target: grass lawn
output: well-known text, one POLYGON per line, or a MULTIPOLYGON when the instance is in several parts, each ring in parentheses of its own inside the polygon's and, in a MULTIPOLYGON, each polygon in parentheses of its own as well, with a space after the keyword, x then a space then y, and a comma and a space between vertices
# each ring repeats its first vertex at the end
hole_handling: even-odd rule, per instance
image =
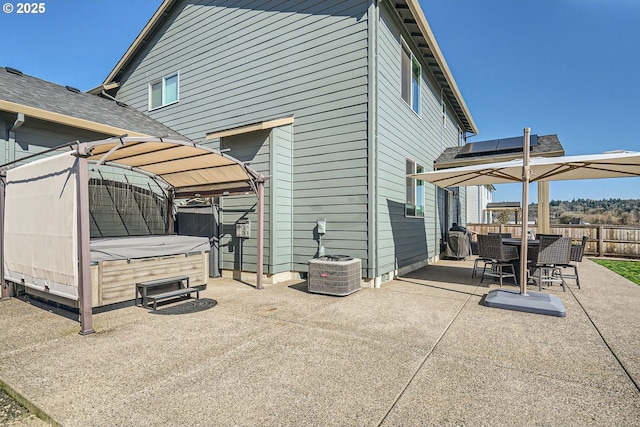
POLYGON ((609 260, 605 259, 592 259, 591 260, 630 280, 639 285, 640 285, 640 262, 636 261, 609 260))

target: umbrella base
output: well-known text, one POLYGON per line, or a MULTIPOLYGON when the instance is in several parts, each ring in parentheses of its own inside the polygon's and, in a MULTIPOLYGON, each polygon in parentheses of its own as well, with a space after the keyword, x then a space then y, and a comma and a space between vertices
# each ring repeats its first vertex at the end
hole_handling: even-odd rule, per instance
POLYGON ((497 289, 489 292, 484 300, 487 307, 497 308, 560 317, 566 317, 566 310, 559 298, 546 293, 536 292, 528 292, 527 295, 522 295, 517 291, 497 289))

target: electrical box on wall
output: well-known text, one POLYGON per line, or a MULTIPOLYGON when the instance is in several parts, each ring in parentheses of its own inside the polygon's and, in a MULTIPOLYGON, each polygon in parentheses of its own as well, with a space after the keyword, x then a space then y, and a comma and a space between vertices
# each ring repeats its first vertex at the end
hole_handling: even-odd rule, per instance
POLYGON ((244 239, 247 239, 251 237, 251 224, 250 220, 245 220, 243 221, 238 221, 236 224, 236 237, 244 239))
POLYGON ((320 219, 317 219, 317 230, 318 234, 325 234, 326 232, 326 219, 322 218, 318 218, 320 219))

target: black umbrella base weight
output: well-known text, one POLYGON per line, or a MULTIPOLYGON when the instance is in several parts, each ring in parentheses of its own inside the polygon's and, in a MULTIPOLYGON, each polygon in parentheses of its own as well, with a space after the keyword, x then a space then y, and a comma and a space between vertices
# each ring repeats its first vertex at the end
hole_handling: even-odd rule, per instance
POLYGON ((560 317, 566 317, 566 310, 561 301, 558 297, 546 293, 536 292, 529 292, 525 295, 521 294, 517 291, 497 289, 489 291, 485 299, 485 305, 488 307, 504 309, 560 317))

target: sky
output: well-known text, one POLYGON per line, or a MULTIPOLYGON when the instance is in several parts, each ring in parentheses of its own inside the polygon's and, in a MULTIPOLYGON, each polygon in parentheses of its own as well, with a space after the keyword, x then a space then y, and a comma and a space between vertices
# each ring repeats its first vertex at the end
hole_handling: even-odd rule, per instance
MULTIPOLYGON (((460 91, 479 130, 479 134, 468 138, 469 142, 523 135, 524 127, 531 127, 531 133, 541 135, 557 134, 568 155, 595 154, 618 149, 640 151, 640 135, 634 130, 640 119, 640 0, 420 0, 421 6, 460 91)), ((100 85, 160 5, 162 0, 51 0, 42 2, 40 13, 18 14, 19 2, 2 0, 3 10, 0 14, 0 66, 9 66, 36 77, 85 91, 100 85)), ((550 182, 550 199, 555 200, 622 198, 640 199, 640 178, 550 182)), ((496 185, 493 201, 520 201, 522 189, 520 184, 496 185)), ((531 185, 530 200, 536 201, 537 187, 531 185)))

